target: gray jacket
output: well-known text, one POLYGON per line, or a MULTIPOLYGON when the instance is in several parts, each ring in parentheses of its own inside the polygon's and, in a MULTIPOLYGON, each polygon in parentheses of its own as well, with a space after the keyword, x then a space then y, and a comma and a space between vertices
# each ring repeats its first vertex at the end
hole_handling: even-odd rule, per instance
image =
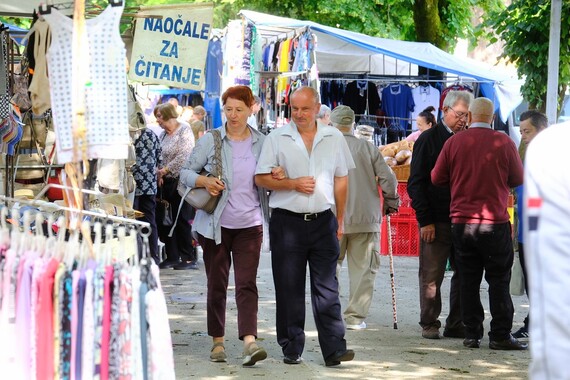
MULTIPOLYGON (((229 193, 232 189, 233 183, 240 180, 233 178, 233 170, 229 169, 233 167, 232 152, 231 145, 227 143, 225 126, 220 128, 222 140, 222 180, 225 184, 226 188, 222 193, 220 200, 214 212, 209 214, 201 210, 197 210, 192 229, 205 237, 216 241, 216 245, 221 243, 221 232, 220 217, 228 201, 229 193)), ((194 187, 200 171, 204 169, 211 173, 213 169, 214 145, 214 139, 212 133, 207 133, 198 140, 190 156, 182 168, 180 175, 180 181, 187 186, 194 187)), ((266 189, 258 188, 258 192, 264 221, 264 235, 266 234, 269 215, 268 197, 266 189)), ((250 129, 252 137, 252 147, 253 153, 257 161, 259 157, 265 136, 258 131, 248 126, 250 129)))
POLYGON ((389 208, 398 209, 400 201, 397 191, 398 183, 394 173, 385 162, 377 147, 365 140, 359 139, 350 133, 343 133, 356 166, 356 168, 349 171, 349 184, 347 202, 344 221, 344 233, 380 232, 382 216, 382 210, 389 208), (381 186, 384 203, 381 208, 378 186, 381 186))

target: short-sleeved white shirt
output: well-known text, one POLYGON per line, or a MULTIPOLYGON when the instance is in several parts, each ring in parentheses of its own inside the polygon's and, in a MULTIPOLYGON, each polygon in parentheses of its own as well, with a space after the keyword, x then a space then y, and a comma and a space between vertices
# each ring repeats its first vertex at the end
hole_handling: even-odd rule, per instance
POLYGON ((334 177, 340 177, 348 175, 349 170, 355 168, 355 165, 344 137, 336 128, 318 124, 316 135, 314 139, 312 151, 310 155, 307 150, 295 124, 292 120, 290 123, 271 132, 265 140, 256 170, 256 174, 266 174, 271 173, 272 168, 279 166, 283 167, 288 178, 296 178, 306 176, 313 176, 316 181, 314 192, 310 195, 301 193, 294 190, 283 190, 273 191, 270 196, 269 207, 274 208, 280 208, 299 213, 314 213, 324 211, 335 206, 334 193, 334 177))

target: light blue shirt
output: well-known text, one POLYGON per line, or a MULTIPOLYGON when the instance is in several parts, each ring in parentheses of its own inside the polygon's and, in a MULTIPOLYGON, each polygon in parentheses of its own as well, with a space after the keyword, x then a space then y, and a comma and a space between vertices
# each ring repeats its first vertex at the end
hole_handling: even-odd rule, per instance
POLYGON ((334 177, 348 176, 348 170, 356 168, 343 134, 335 128, 318 123, 311 153, 310 156, 295 124, 292 120, 290 123, 271 132, 267 137, 257 164, 256 174, 266 174, 271 173, 272 168, 279 166, 283 167, 288 178, 296 178, 306 176, 315 177, 316 183, 313 194, 305 194, 292 190, 281 190, 272 192, 269 199, 269 207, 274 208, 280 208, 299 213, 314 213, 324 211, 335 206, 334 193, 334 177))

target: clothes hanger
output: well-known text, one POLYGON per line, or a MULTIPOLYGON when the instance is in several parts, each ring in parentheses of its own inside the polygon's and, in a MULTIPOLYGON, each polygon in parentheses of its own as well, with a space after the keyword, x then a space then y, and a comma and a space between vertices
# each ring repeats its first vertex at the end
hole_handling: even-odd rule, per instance
POLYGON ((35 216, 35 233, 31 243, 31 249, 36 252, 40 255, 40 257, 44 255, 46 251, 46 239, 43 233, 43 226, 44 218, 41 212, 37 212, 35 216))
POLYGON ((8 217, 8 211, 9 211, 7 206, 3 206, 1 210, 0 211, 0 219, 1 217, 0 224, 0 244, 4 245, 4 244, 8 245, 10 242, 10 230, 6 221, 8 217))
POLYGON ((95 238, 93 244, 93 251, 96 259, 100 264, 102 260, 102 223, 98 221, 94 224, 93 230, 94 228, 95 238))
POLYGON ((103 254, 104 260, 104 266, 111 265, 112 261, 112 244, 111 240, 113 239, 113 228, 112 224, 107 224, 105 228, 105 241, 104 256, 103 254))
POLYGON ((80 230, 82 238, 81 243, 81 256, 80 258, 83 264, 82 268, 86 267, 88 261, 95 258, 94 253, 93 243, 91 237, 90 221, 83 220, 81 224, 80 230))
POLYGON ((63 244, 65 243, 66 225, 67 222, 65 216, 60 216, 57 221, 56 224, 58 228, 57 231, 57 236, 54 249, 52 255, 56 257, 56 258, 62 262, 65 251, 63 244))
POLYGON ((41 15, 43 15, 50 14, 51 12, 52 5, 45 3, 41 3, 38 9, 38 13, 41 15))
POLYGON ((20 242, 16 251, 17 255, 22 255, 26 251, 31 249, 33 240, 29 235, 30 230, 31 232, 31 223, 32 219, 30 210, 25 210, 23 214, 23 230, 20 234, 20 242))
POLYGON ((49 214, 47 224, 47 238, 45 242, 45 251, 48 256, 52 258, 55 252, 56 245, 56 241, 57 241, 53 233, 52 225, 53 226, 55 219, 54 215, 53 214, 49 214))

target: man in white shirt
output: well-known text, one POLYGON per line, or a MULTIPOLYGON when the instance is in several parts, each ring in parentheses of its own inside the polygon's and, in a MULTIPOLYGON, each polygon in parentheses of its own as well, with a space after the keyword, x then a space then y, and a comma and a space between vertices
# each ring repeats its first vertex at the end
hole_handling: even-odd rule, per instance
POLYGON ((342 318, 336 274, 336 265, 339 254, 339 240, 342 236, 348 184, 348 170, 354 168, 354 163, 343 135, 337 129, 315 122, 320 106, 318 93, 311 87, 301 87, 291 95, 291 108, 292 122, 271 132, 266 139, 258 161, 255 180, 257 185, 272 190, 269 206, 273 209, 269 227, 273 274, 275 284, 277 339, 283 351, 285 364, 300 364, 305 342, 304 326, 305 322, 305 290, 306 268, 309 263, 313 311, 321 349, 326 366, 334 366, 353 359, 354 351, 346 349, 345 328, 342 318), (282 168, 286 178, 275 178, 271 171, 278 166, 282 168), (331 209, 336 207, 336 216, 331 209))
POLYGON ((562 124, 549 127, 536 136, 528 147, 525 158, 524 213, 524 233, 525 251, 530 292, 530 313, 532 317, 530 323, 531 349, 530 379, 539 380, 568 379, 568 359, 570 351, 570 325, 567 318, 570 313, 570 275, 570 172, 562 166, 569 161, 570 121, 562 124))

